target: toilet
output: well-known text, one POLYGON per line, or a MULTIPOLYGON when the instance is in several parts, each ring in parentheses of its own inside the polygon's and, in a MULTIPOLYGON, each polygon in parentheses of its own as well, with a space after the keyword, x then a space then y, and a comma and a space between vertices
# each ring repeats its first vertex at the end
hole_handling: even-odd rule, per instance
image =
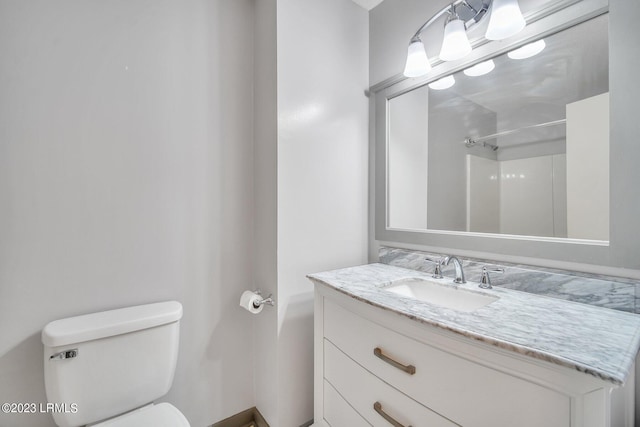
POLYGON ((179 322, 182 316, 182 305, 176 301, 169 301, 95 313, 53 321, 45 326, 42 332, 42 341, 44 345, 44 369, 46 393, 51 413, 56 424, 61 427, 93 426, 92 427, 189 427, 188 421, 180 411, 169 403, 153 404, 153 401, 165 395, 172 385, 177 360, 179 343, 179 322))

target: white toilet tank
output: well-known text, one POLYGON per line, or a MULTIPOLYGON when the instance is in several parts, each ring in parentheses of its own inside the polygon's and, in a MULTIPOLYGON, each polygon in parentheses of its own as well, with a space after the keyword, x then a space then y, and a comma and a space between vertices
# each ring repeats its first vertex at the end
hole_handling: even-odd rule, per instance
POLYGON ((180 302, 170 301, 96 313, 54 321, 46 325, 42 332, 42 341, 44 345, 44 371, 47 400, 51 403, 60 405, 52 414, 57 425, 61 427, 74 427, 97 422, 142 406, 166 394, 172 385, 177 360, 179 339, 179 321, 183 315, 180 302))

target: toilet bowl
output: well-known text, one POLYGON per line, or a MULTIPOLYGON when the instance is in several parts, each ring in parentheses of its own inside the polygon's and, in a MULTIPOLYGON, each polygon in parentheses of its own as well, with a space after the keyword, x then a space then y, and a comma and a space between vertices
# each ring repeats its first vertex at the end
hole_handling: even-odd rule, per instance
POLYGON ((179 333, 179 322, 182 316, 182 307, 179 302, 169 301, 95 313, 53 321, 45 326, 42 332, 42 341, 44 345, 44 368, 47 399, 50 403, 75 410, 55 411, 51 414, 59 427, 78 427, 82 426, 101 427, 189 427, 188 421, 180 411, 169 403, 152 403, 168 392, 172 384, 178 355, 179 333))
POLYGON ((97 424, 90 425, 90 427, 189 427, 189 423, 183 414, 179 410, 169 403, 159 403, 161 404, 151 405, 97 424))

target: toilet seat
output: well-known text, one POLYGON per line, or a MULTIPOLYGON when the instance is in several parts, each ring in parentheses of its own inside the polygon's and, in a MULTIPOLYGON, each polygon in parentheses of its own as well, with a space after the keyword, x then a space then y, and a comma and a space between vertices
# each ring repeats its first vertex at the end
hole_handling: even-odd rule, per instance
POLYGON ((183 414, 179 410, 169 403, 161 403, 156 405, 151 405, 140 409, 100 423, 92 425, 92 427, 190 427, 189 423, 183 414))

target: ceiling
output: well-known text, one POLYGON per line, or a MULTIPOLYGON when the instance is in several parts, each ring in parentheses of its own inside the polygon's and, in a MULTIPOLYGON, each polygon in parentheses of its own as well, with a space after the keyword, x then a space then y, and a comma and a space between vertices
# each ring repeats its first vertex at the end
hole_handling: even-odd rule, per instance
MULTIPOLYGON (((460 114, 462 105, 468 105, 469 101, 497 114, 497 131, 507 130, 565 118, 566 105, 573 102, 603 93, 608 92, 609 75, 608 70, 608 14, 590 20, 545 38, 546 48, 539 54, 528 59, 516 60, 508 58, 506 54, 493 58, 496 68, 485 76, 469 77, 460 72, 454 75, 457 83, 446 91, 430 91, 430 109, 442 109, 460 114)), ((545 128, 547 138, 558 137, 554 133, 564 133, 564 128, 545 128)))
POLYGON ((383 1, 384 0, 352 0, 352 1, 368 11, 372 9, 383 1))

